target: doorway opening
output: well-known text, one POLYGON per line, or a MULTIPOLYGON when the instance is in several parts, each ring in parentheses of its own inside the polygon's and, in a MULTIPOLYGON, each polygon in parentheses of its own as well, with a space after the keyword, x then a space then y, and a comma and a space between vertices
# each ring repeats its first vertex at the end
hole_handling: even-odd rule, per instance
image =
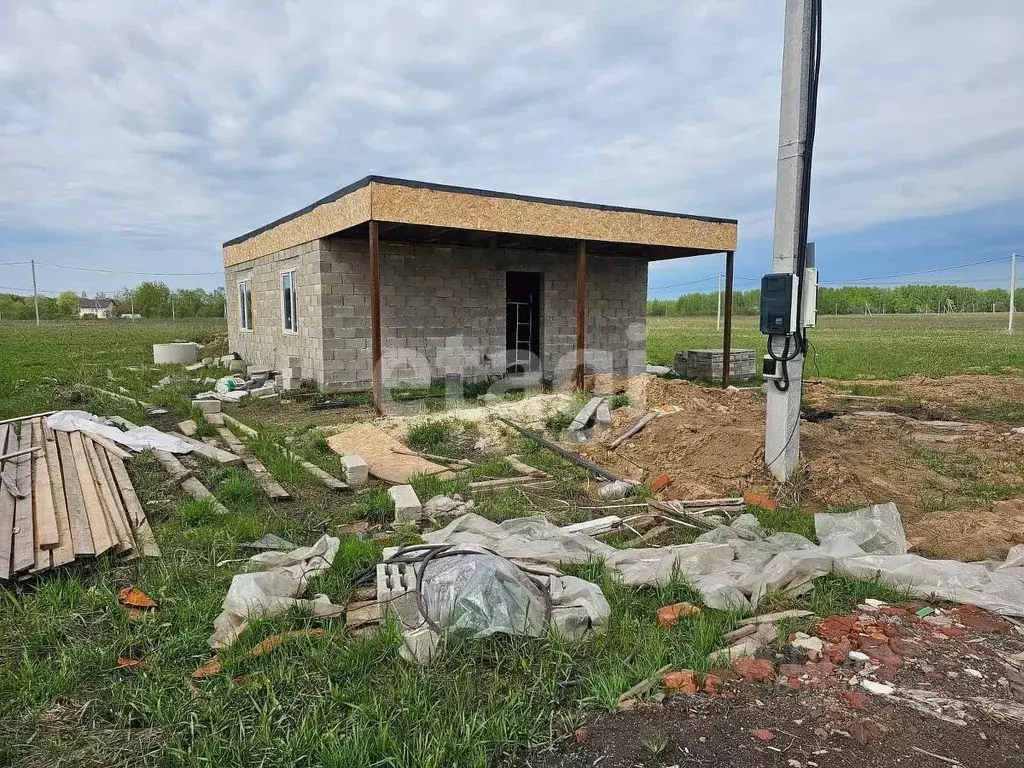
POLYGON ((540 370, 540 305, 541 273, 510 271, 506 273, 506 373, 526 373, 540 370))

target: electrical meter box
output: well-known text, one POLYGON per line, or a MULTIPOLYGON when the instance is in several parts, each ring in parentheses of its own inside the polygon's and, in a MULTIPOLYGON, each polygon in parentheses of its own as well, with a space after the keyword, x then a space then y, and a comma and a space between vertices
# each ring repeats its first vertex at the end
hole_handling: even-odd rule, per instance
POLYGON ((793 273, 774 273, 762 276, 760 300, 760 332, 767 335, 784 335, 797 333, 798 310, 797 301, 798 281, 793 273))

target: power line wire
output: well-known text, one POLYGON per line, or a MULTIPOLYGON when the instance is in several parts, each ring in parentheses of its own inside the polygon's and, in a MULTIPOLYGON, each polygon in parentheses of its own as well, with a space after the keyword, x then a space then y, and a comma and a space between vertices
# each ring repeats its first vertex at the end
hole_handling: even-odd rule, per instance
POLYGON ((849 278, 839 281, 822 281, 822 284, 843 284, 853 282, 861 282, 881 280, 942 272, 949 271, 1007 260, 1009 256, 1002 256, 994 258, 945 267, 941 267, 911 272, 893 274, 880 276, 853 278, 849 278))
MULTIPOLYGON (((54 268, 90 272, 96 272, 114 274, 120 274, 142 276, 166 277, 173 276, 205 276, 220 275, 224 273, 218 271, 204 272, 172 272, 168 273, 156 272, 145 272, 115 269, 95 268, 91 268, 68 265, 62 265, 39 261, 35 261, 36 265, 45 266, 54 268)), ((26 264, 29 262, 20 262, 26 264)))

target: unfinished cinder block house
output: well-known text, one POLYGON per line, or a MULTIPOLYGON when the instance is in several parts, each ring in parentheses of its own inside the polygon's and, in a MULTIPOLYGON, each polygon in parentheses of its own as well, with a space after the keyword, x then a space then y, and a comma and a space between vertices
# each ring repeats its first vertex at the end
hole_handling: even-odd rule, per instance
POLYGON ((223 244, 230 348, 252 364, 281 369, 299 361, 302 375, 329 389, 373 388, 377 398, 383 384, 444 378, 455 373, 467 378, 529 372, 555 377, 581 375, 583 367, 629 373, 643 371, 648 263, 655 260, 723 252, 730 256, 736 247, 737 221, 607 206, 369 176, 303 209, 223 244))

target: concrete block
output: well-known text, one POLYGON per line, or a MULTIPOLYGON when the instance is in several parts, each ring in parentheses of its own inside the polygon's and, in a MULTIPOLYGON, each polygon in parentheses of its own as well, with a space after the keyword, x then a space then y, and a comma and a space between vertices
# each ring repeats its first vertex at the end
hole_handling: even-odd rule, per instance
POLYGON ((247 375, 250 377, 260 373, 269 373, 269 369, 265 366, 257 365, 249 365, 246 369, 247 375))
POLYGON ((219 358, 219 362, 222 367, 227 367, 233 362, 238 361, 236 356, 233 352, 232 354, 226 355, 219 358))
POLYGON ((206 357, 202 359, 203 366, 210 366, 214 365, 215 358, 211 357, 206 357))
POLYGON ((302 375, 301 368, 295 367, 285 367, 280 372, 282 379, 299 379, 302 375))
POLYGON ((232 359, 226 364, 230 373, 246 373, 247 367, 243 360, 232 359))
POLYGON ((394 503, 395 509, 394 525, 411 524, 418 523, 422 516, 422 505, 411 485, 396 485, 387 490, 394 503))
POLYGON ((365 484, 368 479, 368 467, 365 461, 359 455, 350 455, 341 457, 341 464, 346 483, 353 487, 359 487, 365 484))
POLYGON ((204 413, 221 413, 221 400, 195 399, 192 402, 192 407, 200 409, 204 413))
POLYGON ((300 357, 296 356, 287 356, 285 359, 284 367, 297 368, 301 367, 301 361, 300 357))

